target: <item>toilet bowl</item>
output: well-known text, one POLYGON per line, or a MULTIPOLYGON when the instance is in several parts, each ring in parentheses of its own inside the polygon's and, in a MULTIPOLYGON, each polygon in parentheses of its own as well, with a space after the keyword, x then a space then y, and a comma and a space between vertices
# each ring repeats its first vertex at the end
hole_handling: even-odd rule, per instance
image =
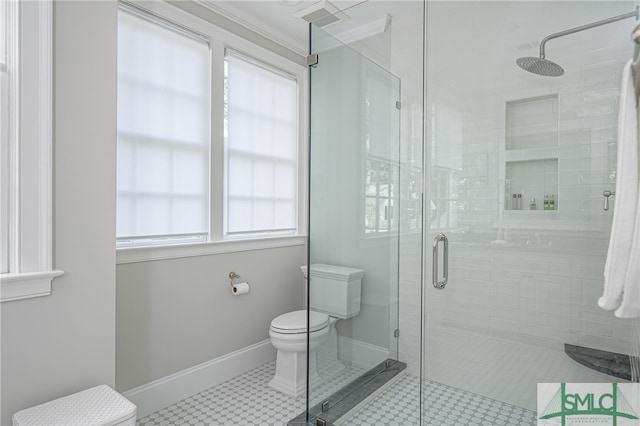
MULTIPOLYGON (((304 395, 306 391, 307 363, 307 310, 299 310, 280 315, 271 322, 269 333, 273 346, 277 349, 276 374, 269 383, 270 387, 292 397, 298 397, 304 395)), ((330 321, 328 315, 311 311, 309 315, 309 345, 310 349, 309 358, 309 373, 313 380, 317 375, 315 364, 315 349, 324 342, 330 331, 330 321)))
POLYGON ((301 267, 304 277, 312 279, 309 288, 311 310, 309 312, 309 327, 307 331, 307 310, 293 311, 276 317, 271 323, 269 333, 273 346, 277 349, 276 372, 273 379, 269 383, 270 387, 292 397, 305 395, 307 374, 307 332, 309 336, 309 378, 312 383, 320 381, 316 366, 316 348, 322 348, 323 361, 333 373, 345 367, 338 361, 336 322, 341 319, 347 319, 359 314, 360 308, 361 279, 364 274, 364 270, 331 265, 313 264, 308 272, 306 265, 301 267))

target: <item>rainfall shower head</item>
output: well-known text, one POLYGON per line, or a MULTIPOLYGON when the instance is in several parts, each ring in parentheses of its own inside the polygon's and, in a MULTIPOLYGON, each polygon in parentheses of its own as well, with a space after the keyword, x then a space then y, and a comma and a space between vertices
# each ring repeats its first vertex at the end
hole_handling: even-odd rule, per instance
POLYGON ((564 69, 557 64, 544 58, 536 57, 523 57, 516 60, 516 64, 523 69, 532 73, 544 76, 556 77, 564 75, 564 69))
POLYGON ((545 59, 545 45, 549 40, 612 23, 625 19, 632 18, 639 19, 640 15, 640 6, 636 6, 635 11, 613 17, 552 34, 544 38, 540 45, 540 57, 525 57, 517 59, 516 64, 526 71, 543 76, 548 76, 557 77, 564 74, 563 68, 554 62, 545 59))

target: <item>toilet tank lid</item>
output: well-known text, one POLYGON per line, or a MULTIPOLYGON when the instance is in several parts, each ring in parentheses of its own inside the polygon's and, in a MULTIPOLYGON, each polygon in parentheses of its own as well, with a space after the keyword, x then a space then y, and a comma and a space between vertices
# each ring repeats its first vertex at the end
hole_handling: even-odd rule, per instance
MULTIPOLYGON (((324 264, 311 264, 311 272, 312 276, 319 276, 338 280, 349 281, 356 279, 361 278, 365 275, 365 271, 363 269, 359 269, 341 266, 324 264)), ((307 277, 307 265, 302 265, 301 269, 305 277, 307 277)))

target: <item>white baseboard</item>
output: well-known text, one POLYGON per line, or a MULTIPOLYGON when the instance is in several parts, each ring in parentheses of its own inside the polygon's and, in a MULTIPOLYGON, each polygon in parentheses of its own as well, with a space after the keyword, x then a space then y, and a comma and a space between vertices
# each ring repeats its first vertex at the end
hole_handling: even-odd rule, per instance
POLYGON ((139 419, 191 396, 272 360, 276 359, 276 351, 271 344, 271 340, 267 339, 258 343, 233 352, 135 388, 122 393, 127 399, 137 406, 137 415, 139 419))
POLYGON ((363 367, 368 368, 372 367, 386 360, 389 356, 389 349, 347 337, 339 336, 338 339, 338 358, 343 361, 350 362, 363 367))

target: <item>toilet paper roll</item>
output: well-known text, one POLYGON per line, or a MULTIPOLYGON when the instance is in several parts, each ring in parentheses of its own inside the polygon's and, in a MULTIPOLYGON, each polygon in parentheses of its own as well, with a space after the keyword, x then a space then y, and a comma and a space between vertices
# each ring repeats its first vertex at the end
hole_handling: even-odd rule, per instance
POLYGON ((239 283, 232 285, 232 292, 234 296, 240 295, 244 294, 249 293, 250 289, 249 283, 247 282, 241 282, 243 283, 239 283))

